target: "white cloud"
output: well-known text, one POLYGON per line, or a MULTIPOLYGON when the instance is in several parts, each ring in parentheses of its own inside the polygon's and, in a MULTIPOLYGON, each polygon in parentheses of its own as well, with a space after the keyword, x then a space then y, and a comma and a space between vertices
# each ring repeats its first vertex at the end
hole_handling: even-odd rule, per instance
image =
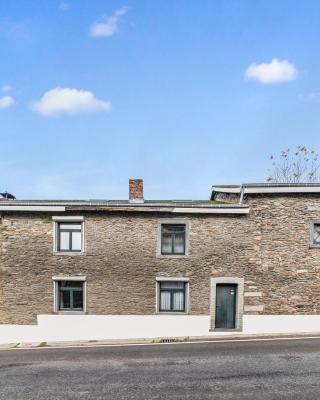
POLYGON ((292 81, 297 78, 298 72, 295 66, 291 63, 286 60, 281 61, 276 58, 269 63, 264 63, 258 64, 254 63, 249 66, 245 72, 246 79, 256 80, 264 84, 269 84, 285 82, 292 81))
POLYGON ((97 99, 92 92, 88 91, 69 88, 65 88, 57 87, 44 93, 40 100, 32 103, 31 108, 35 111, 45 116, 50 116, 62 114, 74 115, 75 114, 85 113, 97 111, 103 111, 110 112, 112 107, 110 102, 97 99))
POLYGON ((310 92, 305 96, 303 97, 307 100, 314 101, 319 101, 320 99, 320 92, 310 92))
POLYGON ((2 91, 4 92, 8 92, 12 90, 12 86, 8 84, 6 84, 2 86, 2 91))
POLYGON ((91 25, 90 30, 90 35, 94 37, 98 37, 111 36, 115 34, 118 30, 118 25, 120 17, 126 14, 128 9, 126 8, 128 7, 123 7, 115 11, 115 13, 111 16, 104 17, 102 21, 100 22, 95 22, 91 25))
POLYGON ((15 104, 15 100, 10 96, 5 96, 1 98, 0 99, 0 109, 5 109, 10 107, 14 105, 15 104))
POLYGON ((65 2, 61 2, 59 6, 59 9, 63 11, 69 11, 71 7, 70 4, 65 2))
POLYGON ((1 18, 0 21, 0 34, 1 38, 2 36, 8 39, 27 39, 30 37, 30 33, 28 25, 26 22, 18 22, 7 19, 1 18))

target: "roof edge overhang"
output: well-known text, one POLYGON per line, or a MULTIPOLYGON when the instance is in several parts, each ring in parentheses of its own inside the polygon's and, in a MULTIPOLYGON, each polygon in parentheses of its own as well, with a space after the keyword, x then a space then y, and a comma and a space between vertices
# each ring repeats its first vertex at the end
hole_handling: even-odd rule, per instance
POLYGON ((221 205, 211 206, 177 207, 176 206, 166 207, 139 205, 135 204, 124 206, 95 206, 77 205, 73 206, 69 205, 52 206, 46 205, 0 205, 0 212, 68 212, 140 212, 154 212, 180 214, 186 213, 187 214, 249 214, 249 207, 246 205, 221 205))
POLYGON ((0 205, 0 212, 2 211, 15 212, 19 211, 22 212, 65 212, 66 208, 65 206, 42 206, 22 205, 0 205))
POLYGON ((232 185, 212 185, 212 198, 214 193, 240 194, 242 190, 244 194, 291 194, 316 193, 320 193, 320 184, 319 183, 315 184, 254 184, 232 185))
POLYGON ((190 214, 249 214, 249 206, 245 205, 241 206, 238 205, 234 206, 230 206, 201 207, 98 207, 67 207, 65 211, 76 211, 83 212, 87 211, 96 212, 128 212, 139 213, 144 212, 155 213, 190 214))

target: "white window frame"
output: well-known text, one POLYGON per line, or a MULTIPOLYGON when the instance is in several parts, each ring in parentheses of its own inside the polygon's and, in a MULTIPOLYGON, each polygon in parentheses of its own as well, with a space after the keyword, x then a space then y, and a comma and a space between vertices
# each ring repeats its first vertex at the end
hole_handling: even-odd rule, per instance
POLYGON ((85 221, 83 216, 52 216, 53 224, 53 254, 58 255, 63 255, 74 256, 85 255, 85 221), (81 223, 81 251, 62 251, 58 250, 58 246, 59 224, 62 223, 69 223, 67 222, 77 223, 75 222, 81 223))
POLYGON ((166 314, 175 315, 184 315, 189 314, 190 303, 189 294, 189 278, 183 277, 157 277, 156 280, 156 314, 163 315, 168 315, 166 314), (173 312, 169 311, 160 311, 159 296, 160 292, 159 288, 161 282, 171 282, 184 282, 185 284, 185 311, 180 311, 182 312, 176 311, 173 312))
POLYGON ((156 254, 157 258, 185 258, 189 257, 189 253, 190 247, 189 239, 191 226, 190 219, 186 218, 162 218, 158 220, 157 245, 156 254), (185 225, 185 254, 162 254, 162 225, 185 225))
POLYGON ((54 276, 53 278, 52 276, 53 283, 54 303, 53 308, 54 313, 59 314, 83 314, 87 313, 87 287, 86 276, 54 276), (73 310, 67 311, 69 310, 59 310, 59 303, 58 282, 61 281, 79 281, 83 282, 83 310, 79 311, 73 310))
POLYGON ((309 247, 312 248, 320 248, 320 244, 315 244, 313 238, 314 233, 315 225, 320 225, 320 219, 311 221, 310 228, 310 234, 309 247))

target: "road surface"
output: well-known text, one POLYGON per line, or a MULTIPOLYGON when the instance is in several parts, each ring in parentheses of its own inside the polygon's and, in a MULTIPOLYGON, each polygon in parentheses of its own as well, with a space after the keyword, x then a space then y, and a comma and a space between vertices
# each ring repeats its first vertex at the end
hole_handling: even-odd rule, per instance
POLYGON ((301 400, 306 399, 315 400, 320 399, 320 339, 304 339, 300 340, 288 340, 206 343, 125 346, 119 347, 71 348, 0 351, 0 400, 33 399, 49 400, 90 399, 119 400, 166 399, 225 399, 268 400, 280 399, 301 400))

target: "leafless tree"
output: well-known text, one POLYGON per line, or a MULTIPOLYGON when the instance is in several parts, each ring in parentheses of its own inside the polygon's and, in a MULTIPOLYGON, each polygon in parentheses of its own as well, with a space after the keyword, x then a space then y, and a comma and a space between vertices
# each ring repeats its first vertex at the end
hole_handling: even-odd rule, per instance
POLYGON ((290 148, 281 151, 280 155, 277 159, 273 155, 269 156, 272 163, 272 168, 269 170, 270 174, 266 181, 273 183, 313 183, 318 181, 318 171, 320 167, 319 154, 314 150, 310 150, 305 146, 298 146, 296 150, 292 151, 290 148))

